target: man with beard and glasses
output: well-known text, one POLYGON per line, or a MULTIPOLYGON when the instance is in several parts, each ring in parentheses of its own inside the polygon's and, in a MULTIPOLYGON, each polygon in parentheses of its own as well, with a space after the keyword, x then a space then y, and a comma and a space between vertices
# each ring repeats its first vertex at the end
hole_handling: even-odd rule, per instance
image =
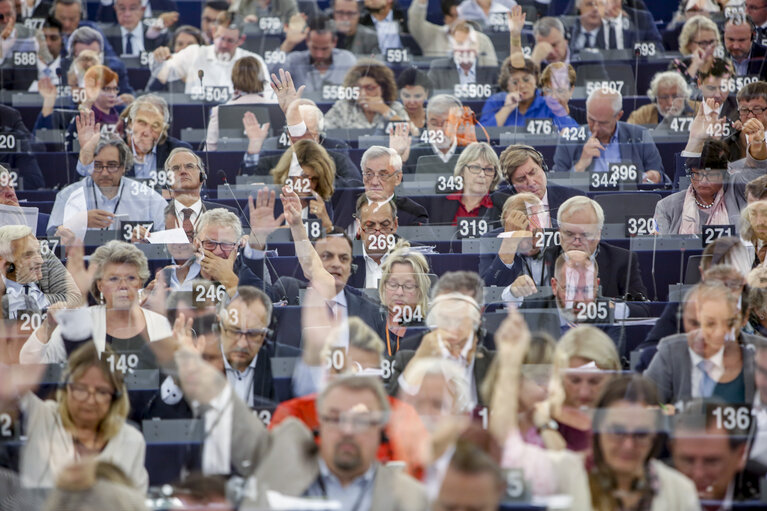
POLYGON ((767 57, 767 47, 755 42, 756 29, 750 17, 735 16, 728 18, 724 25, 723 35, 725 47, 735 69, 737 76, 755 76, 764 81, 767 77, 767 66, 765 66, 765 57, 767 57))
POLYGON ((338 41, 337 46, 359 55, 364 55, 381 54, 378 44, 378 39, 376 31, 366 26, 359 24, 360 18, 360 4, 355 0, 335 0, 331 2, 331 7, 338 37, 338 41))
POLYGON ((68 307, 75 307, 80 305, 82 298, 72 278, 58 259, 49 251, 44 257, 41 252, 40 244, 29 227, 20 225, 7 225, 0 228, 0 268, 2 272, 2 297, 1 301, 2 317, 10 319, 19 319, 19 312, 26 311, 33 313, 45 312, 51 305, 61 302, 68 307))
POLYGON ((258 78, 263 82, 265 92, 269 93, 267 70, 267 65, 259 55, 241 48, 245 40, 244 28, 241 21, 235 20, 232 13, 224 12, 219 15, 213 37, 213 43, 209 45, 191 45, 172 55, 168 47, 160 47, 153 52, 149 62, 153 77, 163 84, 180 80, 185 80, 185 94, 198 94, 208 87, 227 87, 230 95, 234 92, 231 76, 234 62, 245 56, 250 56, 259 61, 261 73, 258 78), (203 77, 198 76, 201 70, 203 77))
POLYGON ((684 77, 676 71, 667 71, 658 73, 653 77, 647 95, 653 102, 643 106, 633 111, 627 120, 629 124, 649 126, 657 126, 661 129, 669 130, 673 119, 680 117, 694 117, 695 105, 690 101, 691 91, 684 77))
POLYGON ((308 23, 309 31, 307 38, 307 50, 290 52, 285 63, 285 69, 290 72, 295 83, 305 85, 306 92, 321 92, 324 85, 341 85, 349 69, 354 66, 357 60, 356 56, 349 51, 337 48, 337 39, 335 22, 323 16, 312 20, 308 23))

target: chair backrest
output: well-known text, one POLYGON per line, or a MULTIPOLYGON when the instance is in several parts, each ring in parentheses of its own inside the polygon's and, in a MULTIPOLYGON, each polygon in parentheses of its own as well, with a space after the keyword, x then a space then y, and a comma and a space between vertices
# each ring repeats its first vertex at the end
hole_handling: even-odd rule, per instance
POLYGON ((618 193, 614 194, 602 194, 598 195, 593 199, 603 208, 605 219, 619 219, 622 223, 622 219, 626 216, 650 216, 654 215, 656 203, 661 199, 661 195, 653 193, 618 193))

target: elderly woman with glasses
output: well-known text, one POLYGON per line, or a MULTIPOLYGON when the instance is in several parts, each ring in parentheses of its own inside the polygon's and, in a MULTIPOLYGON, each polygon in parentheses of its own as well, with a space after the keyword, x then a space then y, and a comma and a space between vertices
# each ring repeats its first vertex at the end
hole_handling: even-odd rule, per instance
POLYGON ((401 242, 389 255, 382 266, 382 275, 378 287, 381 303, 387 308, 386 352, 387 358, 392 359, 396 353, 410 326, 422 326, 426 317, 430 284, 429 274, 430 270, 428 261, 422 254, 410 248, 408 242, 401 242))
POLYGON ((56 394, 56 400, 43 401, 30 391, 22 395, 18 403, 24 415, 27 440, 21 450, 20 474, 25 486, 36 488, 52 488, 60 475, 74 462, 88 458, 112 463, 121 469, 139 491, 146 492, 148 485, 148 476, 144 464, 146 446, 143 436, 136 428, 126 423, 130 405, 122 373, 110 366, 115 354, 108 346, 102 353, 93 343, 88 342, 73 352, 69 358, 64 380, 56 394))
MULTIPOLYGON (((100 354, 110 345, 116 350, 130 352, 142 352, 138 358, 151 356, 143 349, 147 343, 170 337, 171 326, 164 316, 140 307, 140 298, 143 285, 150 276, 146 257, 143 252, 133 245, 121 241, 113 240, 100 247, 90 257, 90 268, 86 271, 81 253, 72 252, 68 266, 78 284, 93 278, 90 289, 99 304, 88 308, 87 312, 93 324, 92 340, 100 354)), ((67 360, 68 349, 73 343, 65 337, 61 327, 57 322, 58 313, 51 313, 26 341, 20 352, 20 362, 25 363, 57 363, 67 360)), ((150 359, 138 360, 139 364, 153 363, 150 359)))
POLYGON ((508 57, 502 64, 498 83, 502 92, 493 95, 485 102, 479 121, 486 126, 524 126, 527 119, 551 119, 557 132, 561 128, 570 126, 576 127, 577 123, 569 117, 565 108, 554 97, 547 100, 543 97, 538 89, 539 68, 530 58, 518 61, 512 57, 508 57))
POLYGON ((741 237, 744 240, 751 243, 756 253, 752 260, 754 266, 763 266, 767 257, 767 201, 764 200, 751 203, 742 211, 739 228, 741 237))
POLYGON ((408 122, 409 118, 403 106, 397 99, 397 87, 394 74, 385 64, 371 59, 360 59, 355 66, 350 69, 344 78, 343 89, 350 97, 345 97, 337 101, 325 116, 325 128, 330 129, 371 129, 383 132, 389 122, 408 122))
POLYGON ((717 25, 710 19, 700 14, 687 20, 684 25, 679 36, 679 46, 683 59, 673 59, 669 64, 668 69, 680 72, 690 84, 695 84, 699 71, 707 71, 713 65, 716 48, 721 47, 721 37, 717 25))
POLYGON ((654 217, 660 234, 700 234, 704 225, 737 225, 739 221, 740 209, 745 206, 745 199, 727 182, 728 174, 728 151, 726 145, 720 140, 710 139, 705 142, 699 159, 693 158, 689 159, 686 165, 691 182, 687 189, 668 196, 657 203, 654 217))
POLYGON ((457 183, 461 186, 461 190, 446 196, 438 197, 431 201, 430 214, 430 224, 456 225, 459 217, 480 217, 489 216, 494 207, 502 208, 502 202, 496 206, 490 194, 497 188, 500 178, 498 156, 490 145, 484 142, 473 142, 466 147, 459 157, 454 168, 454 177, 457 183))

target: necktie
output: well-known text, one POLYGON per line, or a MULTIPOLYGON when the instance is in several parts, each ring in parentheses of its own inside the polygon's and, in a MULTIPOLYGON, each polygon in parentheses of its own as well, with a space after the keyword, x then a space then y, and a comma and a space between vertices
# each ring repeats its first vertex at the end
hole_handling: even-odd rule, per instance
POLYGON ((184 208, 181 212, 183 215, 183 220, 182 227, 187 236, 191 242, 194 236, 194 227, 191 221, 191 215, 195 212, 190 208, 184 208))
POLYGON ((129 32, 126 35, 125 49, 124 53, 127 55, 133 55, 133 47, 132 42, 133 34, 129 32))
POLYGON ((697 365, 703 375, 700 386, 700 397, 707 398, 711 397, 716 386, 717 382, 710 376, 708 371, 713 368, 713 364, 707 360, 701 360, 697 365))
POLYGON ((337 315, 337 303, 334 301, 329 301, 325 303, 327 303, 328 311, 329 318, 332 320, 335 320, 337 315))
POLYGON ((594 48, 595 46, 595 40, 596 36, 593 32, 591 33, 587 33, 587 47, 590 48, 594 48))
POLYGON ((618 49, 617 36, 617 32, 618 28, 616 23, 608 23, 606 28, 609 30, 609 38, 608 49, 618 49))

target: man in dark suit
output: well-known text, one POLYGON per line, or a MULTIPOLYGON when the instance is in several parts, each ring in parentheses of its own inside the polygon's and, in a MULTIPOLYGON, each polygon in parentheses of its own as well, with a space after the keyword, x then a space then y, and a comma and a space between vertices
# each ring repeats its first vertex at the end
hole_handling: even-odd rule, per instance
MULTIPOLYGON (((17 0, 17 21, 23 24, 28 19, 44 19, 49 16, 50 11, 52 7, 52 3, 44 0, 36 0, 32 6, 29 6, 27 2, 22 0, 21 1, 17 0)), ((40 28, 39 26, 34 28, 40 28)))
POLYGON ((624 6, 622 0, 607 0, 604 22, 608 30, 608 42, 607 49, 624 49, 633 51, 635 43, 654 42, 658 50, 663 48, 662 39, 651 13, 646 10, 636 9, 629 6, 624 6))
POLYGON ((500 169, 505 181, 501 183, 498 190, 492 194, 493 202, 501 204, 501 208, 494 208, 488 218, 493 222, 499 222, 501 209, 507 198, 513 194, 526 192, 534 194, 542 201, 548 220, 546 227, 556 227, 556 214, 561 204, 569 198, 585 194, 581 191, 576 189, 548 183, 546 175, 548 169, 541 153, 531 146, 520 144, 508 146, 500 155, 500 169))
POLYGON ((161 46, 167 45, 168 39, 167 33, 158 35, 155 30, 147 26, 143 21, 145 8, 140 0, 115 0, 114 7, 118 24, 102 27, 108 41, 119 56, 126 56, 137 57, 143 52, 149 53, 161 46))
POLYGON ((68 71, 75 58, 84 50, 88 49, 104 54, 103 64, 118 74, 118 84, 121 94, 134 94, 134 91, 129 81, 126 68, 125 63, 116 56, 114 50, 98 27, 87 25, 82 25, 67 38, 65 49, 62 53, 61 68, 64 72, 68 71))
POLYGON ((380 54, 378 39, 375 29, 359 24, 360 18, 360 4, 355 0, 335 0, 331 2, 331 7, 336 27, 338 40, 336 47, 347 50, 357 55, 365 55, 380 54))
POLYGON ((725 46, 727 53, 733 64, 737 76, 756 76, 763 81, 767 76, 767 66, 765 66, 765 58, 767 54, 767 47, 755 42, 756 30, 750 17, 744 19, 737 17, 732 17, 725 22, 723 34, 725 46))
POLYGON ((434 90, 447 90, 454 91, 456 86, 464 83, 485 84, 496 84, 498 75, 498 69, 493 67, 477 66, 475 61, 464 66, 455 62, 454 58, 440 58, 432 60, 428 74, 434 85, 434 90), (466 77, 462 81, 461 73, 466 77))
POLYGON ((496 353, 481 344, 477 333, 481 325, 482 314, 480 306, 472 297, 462 293, 454 292, 440 295, 433 300, 430 306, 429 317, 436 328, 424 336, 416 350, 401 349, 396 353, 392 367, 392 375, 387 388, 390 395, 395 396, 401 391, 411 394, 418 389, 409 365, 413 362, 434 357, 453 361, 461 369, 467 372, 467 388, 472 389, 469 399, 472 405, 486 405, 479 390, 496 353))
POLYGON ((385 52, 387 48, 400 48, 403 46, 399 36, 401 34, 409 32, 406 15, 406 12, 400 8, 396 0, 364 0, 365 11, 360 20, 361 25, 369 27, 377 32, 380 51, 385 52))
POLYGON ((12 171, 16 171, 21 181, 21 188, 30 190, 44 188, 45 184, 43 176, 35 157, 31 152, 31 135, 21 119, 21 114, 15 109, 11 107, 0 105, 0 132, 6 140, 5 149, 0 149, 0 163, 12 171))
POLYGON ((572 27, 569 40, 571 52, 578 52, 584 49, 606 49, 608 43, 603 22, 605 16, 606 6, 605 0, 577 0, 576 5, 579 15, 572 27))
POLYGON ((426 128, 427 138, 404 151, 401 155, 404 163, 404 172, 410 174, 423 171, 417 167, 420 157, 430 156, 434 162, 429 164, 429 167, 436 167, 432 170, 424 169, 425 172, 444 172, 444 168, 453 169, 463 146, 458 146, 455 136, 451 139, 447 135, 447 124, 451 108, 463 108, 462 102, 454 96, 449 94, 437 94, 429 99, 426 109, 426 128))
MULTIPOLYGON (((176 13, 179 11, 177 3, 173 0, 148 0, 148 2, 142 2, 143 7, 141 14, 143 18, 156 18, 165 13, 176 13)), ((117 22, 116 10, 112 8, 113 0, 102 0, 99 5, 95 20, 100 23, 109 24, 113 24, 117 22)))
MULTIPOLYGON (((560 136, 554 156, 554 170, 564 172, 607 172, 609 163, 631 163, 635 165, 641 183, 662 183, 664 178, 663 164, 658 150, 648 130, 642 127, 630 125, 619 120, 623 115, 621 93, 613 90, 596 88, 592 91, 587 101, 588 125, 583 127, 582 135, 573 140, 560 136)), ((586 2, 599 0, 582 0, 586 2)))
MULTIPOLYGON (((15 211, 3 211, 0 220, 0 225, 6 225, 10 223, 25 223, 22 218, 26 219, 26 212, 22 211, 15 190, 13 177, 8 169, 0 164, 0 205, 8 206, 12 208, 20 208, 15 211)), ((46 230, 50 217, 49 215, 38 211, 36 223, 35 234, 38 238, 46 236, 46 230)))
POLYGON ((760 479, 764 477, 766 467, 753 460, 747 463, 748 435, 748 430, 739 423, 725 428, 712 411, 716 409, 716 404, 724 408, 728 403, 716 401, 707 405, 700 401, 695 401, 686 405, 682 412, 674 415, 672 439, 668 442, 674 467, 694 482, 701 500, 725 502, 729 499, 736 502, 760 500, 760 479))

